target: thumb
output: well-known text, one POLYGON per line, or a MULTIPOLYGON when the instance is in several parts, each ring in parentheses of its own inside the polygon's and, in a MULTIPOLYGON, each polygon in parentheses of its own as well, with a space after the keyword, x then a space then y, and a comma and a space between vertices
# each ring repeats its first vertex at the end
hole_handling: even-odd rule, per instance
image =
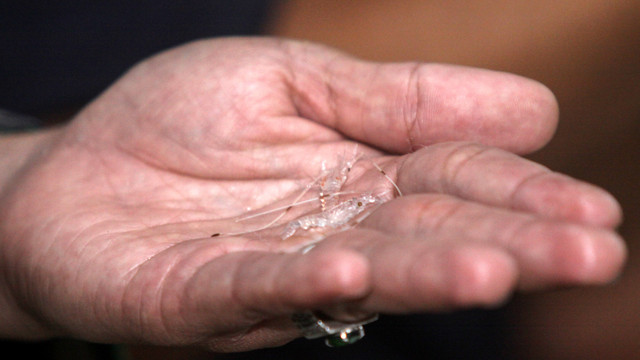
POLYGON ((549 141, 555 130, 558 117, 557 101, 551 91, 540 83, 515 75, 493 71, 441 64, 401 63, 381 64, 361 61, 327 48, 306 43, 287 42, 291 56, 292 96, 300 115, 335 129, 347 136, 391 152, 405 153, 436 142, 453 141, 473 141, 522 154, 537 150, 549 141))

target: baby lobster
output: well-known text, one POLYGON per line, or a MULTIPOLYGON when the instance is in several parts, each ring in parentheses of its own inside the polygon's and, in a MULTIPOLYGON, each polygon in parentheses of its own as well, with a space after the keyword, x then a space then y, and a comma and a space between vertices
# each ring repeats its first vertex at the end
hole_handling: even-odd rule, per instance
POLYGON ((371 205, 384 203, 384 200, 379 197, 368 194, 363 194, 340 203, 319 213, 314 214, 301 217, 288 223, 282 234, 282 240, 286 239, 294 235, 299 229, 306 230, 313 228, 328 228, 338 229, 348 224, 353 220, 358 220, 356 217, 370 207, 371 205))

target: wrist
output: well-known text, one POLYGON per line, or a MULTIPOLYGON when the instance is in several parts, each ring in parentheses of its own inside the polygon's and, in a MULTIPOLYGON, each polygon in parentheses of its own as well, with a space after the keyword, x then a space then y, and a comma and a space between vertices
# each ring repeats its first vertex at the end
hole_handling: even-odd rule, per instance
POLYGON ((37 157, 44 152, 53 139, 61 130, 56 128, 54 129, 47 129, 34 132, 17 132, 5 134, 0 134, 0 194, 2 194, 16 174, 33 159, 37 157))
MULTIPOLYGON (((11 188, 18 185, 19 174, 34 161, 43 154, 61 130, 56 128, 30 132, 13 132, 0 134, 0 225, 4 220, 3 204, 11 188)), ((7 264, 7 260, 0 256, 0 338, 31 339, 41 339, 51 337, 51 331, 24 310, 8 285, 8 268, 3 267, 7 264)), ((4 235, 0 233, 0 255, 7 255, 3 248, 3 243, 7 240, 4 235)))

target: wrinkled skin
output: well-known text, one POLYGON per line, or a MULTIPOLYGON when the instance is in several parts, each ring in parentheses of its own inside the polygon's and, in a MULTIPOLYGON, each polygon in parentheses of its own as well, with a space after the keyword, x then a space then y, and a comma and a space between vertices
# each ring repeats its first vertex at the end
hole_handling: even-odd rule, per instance
MULTIPOLYGON (((294 311, 317 308, 347 321, 374 312, 400 313, 500 305, 515 290, 540 290, 561 285, 600 284, 616 277, 626 257, 623 243, 613 230, 622 216, 612 196, 595 187, 563 176, 516 156, 533 151, 547 143, 555 128, 558 110, 552 94, 538 83, 512 75, 444 65, 363 63, 321 46, 271 39, 223 39, 191 43, 140 63, 63 127, 19 138, 29 145, 12 152, 17 164, 4 173, 0 203, 0 335, 17 338, 68 336, 102 342, 139 342, 164 345, 196 344, 218 351, 236 351, 283 344, 299 335, 289 318, 294 311), (305 255, 277 236, 252 237, 248 235, 210 237, 214 232, 247 231, 262 219, 247 223, 232 221, 248 211, 286 203, 317 175, 323 161, 331 163, 352 152, 356 143, 363 156, 348 177, 347 190, 391 189, 391 184, 370 163, 375 160, 398 185, 405 195, 381 205, 357 227, 330 236, 305 255)), ((18 143, 5 137, 5 145, 18 143)))

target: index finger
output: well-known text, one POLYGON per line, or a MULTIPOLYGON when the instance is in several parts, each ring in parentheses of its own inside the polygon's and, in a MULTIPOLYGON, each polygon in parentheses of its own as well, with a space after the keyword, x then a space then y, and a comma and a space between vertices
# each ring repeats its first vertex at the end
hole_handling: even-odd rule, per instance
POLYGON ((443 143, 426 148, 405 157, 397 172, 397 184, 405 194, 420 193, 443 193, 493 206, 533 213, 543 217, 613 228, 620 224, 622 216, 620 205, 609 193, 597 187, 552 171, 540 165, 498 149, 471 143, 443 143))
POLYGON ((293 43, 289 45, 292 56, 291 69, 292 95, 300 115, 331 127, 352 138, 394 153, 405 153, 436 142, 449 141, 473 141, 519 153, 528 153, 545 145, 554 133, 558 116, 557 102, 549 89, 537 82, 511 74, 451 65, 410 63, 398 64, 381 64, 360 61, 331 50, 308 44, 293 43))

